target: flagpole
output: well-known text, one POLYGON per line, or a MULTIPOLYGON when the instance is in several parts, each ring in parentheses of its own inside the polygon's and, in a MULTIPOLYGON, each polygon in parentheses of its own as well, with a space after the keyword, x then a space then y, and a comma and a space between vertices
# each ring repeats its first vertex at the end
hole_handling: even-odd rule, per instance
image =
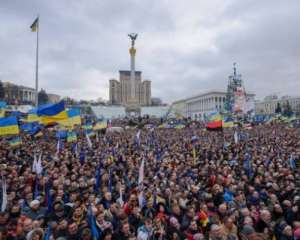
POLYGON ((37 108, 38 106, 38 63, 39 47, 39 16, 38 14, 37 29, 37 36, 36 51, 36 71, 35 82, 36 98, 36 102, 35 104, 37 108))

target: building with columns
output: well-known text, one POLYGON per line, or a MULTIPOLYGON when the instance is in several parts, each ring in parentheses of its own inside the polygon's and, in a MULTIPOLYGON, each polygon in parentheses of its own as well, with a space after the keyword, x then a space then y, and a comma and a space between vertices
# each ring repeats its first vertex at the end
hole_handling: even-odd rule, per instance
MULTIPOLYGON (((225 104, 226 100, 226 92, 218 91, 212 91, 204 93, 177 101, 172 104, 172 109, 175 115, 180 115, 184 117, 189 117, 193 119, 204 120, 209 113, 213 111, 217 111, 221 112, 224 111, 225 104)), ((249 102, 254 102, 254 94, 246 94, 249 102)))
POLYGON ((300 114, 300 96, 296 97, 286 96, 284 96, 280 98, 276 95, 269 95, 271 96, 266 96, 263 101, 256 101, 255 104, 255 113, 258 114, 267 114, 267 115, 275 113, 278 103, 283 111, 284 108, 287 103, 288 102, 291 107, 292 111, 296 113, 296 114, 300 114))
POLYGON ((29 87, 17 85, 9 82, 3 82, 4 94, 4 100, 9 104, 31 104, 35 102, 35 89, 29 87))
MULTIPOLYGON (((112 105, 123 105, 123 106, 127 105, 130 100, 131 93, 130 72, 131 71, 124 70, 120 70, 119 73, 119 81, 115 79, 113 79, 109 80, 109 103, 112 105)), ((135 71, 135 83, 134 81, 135 87, 134 86, 135 91, 135 95, 139 105, 143 106, 147 106, 151 105, 151 81, 149 80, 142 80, 142 72, 140 71, 135 71)))

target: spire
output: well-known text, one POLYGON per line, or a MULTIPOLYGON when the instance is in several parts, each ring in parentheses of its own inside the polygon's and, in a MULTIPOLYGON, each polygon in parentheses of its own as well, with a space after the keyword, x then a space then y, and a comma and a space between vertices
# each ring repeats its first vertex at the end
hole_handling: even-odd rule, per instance
POLYGON ((236 76, 236 67, 237 63, 235 61, 233 64, 234 76, 236 76))

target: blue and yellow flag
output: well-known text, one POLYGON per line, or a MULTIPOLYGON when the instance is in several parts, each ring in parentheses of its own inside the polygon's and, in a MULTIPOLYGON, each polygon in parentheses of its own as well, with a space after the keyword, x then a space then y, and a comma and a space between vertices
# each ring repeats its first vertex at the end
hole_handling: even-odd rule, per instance
POLYGON ((59 121, 68 119, 68 116, 66 110, 65 111, 64 101, 60 101, 59 103, 53 104, 42 106, 37 109, 37 115, 40 116, 41 120, 42 123, 46 125, 53 123, 59 122, 59 121))
POLYGON ((233 127, 234 125, 234 123, 233 118, 229 117, 223 117, 222 124, 223 127, 226 128, 233 127))
POLYGON ((71 128, 73 128, 75 124, 76 125, 81 125, 81 122, 80 109, 74 108, 73 109, 69 109, 67 112, 68 118, 64 120, 58 121, 59 124, 66 127, 71 128))
POLYGON ((18 136, 14 138, 9 141, 10 146, 14 147, 17 146, 18 146, 22 144, 22 140, 20 136, 18 136))
POLYGON ((31 113, 27 115, 26 123, 27 122, 40 122, 41 121, 40 117, 37 116, 37 114, 31 113))
POLYGON ((24 121, 29 122, 40 122, 41 120, 39 116, 37 114, 37 108, 34 108, 28 111, 27 119, 24 121))
POLYGON ((76 132, 72 131, 71 131, 67 133, 67 142, 76 142, 77 140, 77 136, 76 132))
POLYGON ((0 118, 0 136, 5 135, 15 134, 19 134, 19 128, 18 123, 16 117, 7 117, 5 118, 0 118))
POLYGON ((93 130, 97 130, 106 129, 107 127, 107 121, 103 121, 101 122, 97 122, 93 128, 93 130))
POLYGON ((30 27, 32 32, 36 32, 38 29, 39 22, 39 18, 37 17, 30 27))

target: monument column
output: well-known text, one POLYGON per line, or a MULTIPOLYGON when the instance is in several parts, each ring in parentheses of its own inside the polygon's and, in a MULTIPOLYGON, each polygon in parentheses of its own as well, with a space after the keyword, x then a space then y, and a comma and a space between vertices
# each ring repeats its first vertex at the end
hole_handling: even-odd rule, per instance
POLYGON ((134 46, 135 42, 136 38, 137 40, 137 35, 136 33, 132 33, 128 35, 130 37, 131 41, 131 48, 129 49, 130 57, 130 93, 130 102, 135 102, 136 104, 137 97, 136 99, 135 78, 135 58, 136 50, 134 46))
POLYGON ((135 69, 135 58, 136 50, 134 46, 136 40, 138 35, 135 33, 130 33, 132 34, 128 34, 128 35, 131 40, 131 48, 129 49, 130 57, 130 95, 129 100, 127 104, 126 111, 128 115, 132 115, 130 114, 133 113, 136 115, 139 115, 141 110, 140 109, 139 103, 138 96, 136 96, 136 88, 135 69))

